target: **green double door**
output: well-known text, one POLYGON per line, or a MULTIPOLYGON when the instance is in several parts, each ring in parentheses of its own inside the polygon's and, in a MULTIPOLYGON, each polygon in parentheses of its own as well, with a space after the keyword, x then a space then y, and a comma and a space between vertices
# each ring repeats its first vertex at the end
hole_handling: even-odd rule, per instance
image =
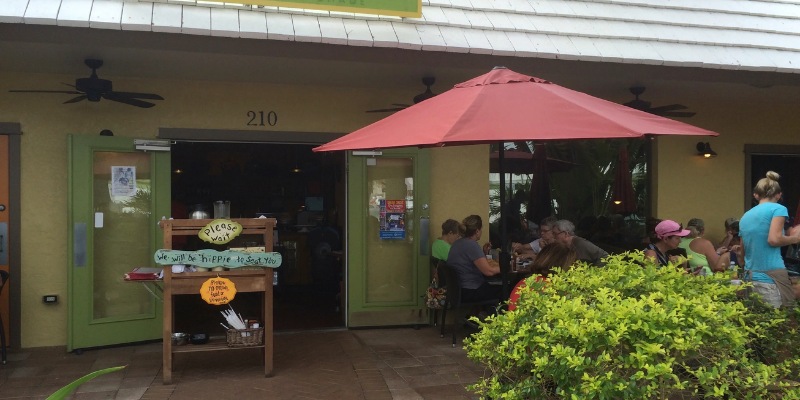
POLYGON ((348 327, 423 324, 429 320, 423 297, 430 278, 429 261, 430 232, 429 221, 429 179, 428 150, 404 149, 383 150, 380 155, 370 156, 348 155, 347 291, 348 297, 348 327))
POLYGON ((157 339, 162 337, 162 304, 139 283, 123 281, 123 274, 137 267, 154 267, 153 256, 156 249, 161 248, 161 235, 157 223, 163 216, 170 217, 170 157, 167 151, 144 152, 136 150, 132 138, 99 136, 69 136, 69 223, 68 306, 69 310, 68 351, 72 350, 157 339))

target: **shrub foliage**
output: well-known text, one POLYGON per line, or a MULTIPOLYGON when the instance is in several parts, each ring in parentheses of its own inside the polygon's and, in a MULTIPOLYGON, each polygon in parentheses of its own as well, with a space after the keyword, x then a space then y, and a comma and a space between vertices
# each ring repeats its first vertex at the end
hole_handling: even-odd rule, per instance
POLYGON ((675 267, 659 268, 639 251, 609 256, 606 268, 598 268, 579 263, 568 271, 555 273, 545 284, 528 280, 529 288, 521 294, 516 310, 491 317, 482 323, 480 332, 465 340, 468 357, 488 367, 487 375, 469 388, 485 398, 497 399, 663 399, 722 398, 739 399, 800 398, 800 391, 791 380, 797 377, 798 358, 793 354, 799 343, 793 315, 764 305, 754 295, 744 300, 737 295, 738 286, 731 285, 728 276, 699 277, 686 274, 675 267))

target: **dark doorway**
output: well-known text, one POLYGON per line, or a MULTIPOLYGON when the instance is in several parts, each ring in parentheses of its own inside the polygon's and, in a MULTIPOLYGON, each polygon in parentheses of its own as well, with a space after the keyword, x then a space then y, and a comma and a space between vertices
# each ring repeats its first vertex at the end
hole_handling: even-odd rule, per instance
POLYGON ((784 148, 781 153, 765 154, 750 154, 750 173, 748 177, 748 184, 746 188, 746 203, 745 210, 748 210, 756 204, 752 196, 752 190, 760 179, 765 178, 767 171, 776 171, 781 177, 779 181, 783 194, 781 203, 787 207, 791 221, 797 222, 798 217, 796 213, 800 204, 800 176, 796 173, 800 168, 800 153, 796 154, 788 154, 784 148))
MULTIPOLYGON (((255 218, 262 215, 278 220, 274 250, 282 254, 283 262, 278 271, 278 283, 275 287, 274 330, 279 331, 344 327, 341 297, 342 258, 344 203, 344 156, 340 153, 313 153, 313 145, 295 144, 193 142, 177 142, 172 148, 172 193, 174 218, 190 218, 194 215, 206 215, 210 218, 214 217, 213 203, 220 200, 230 201, 230 218, 255 218)), ((242 238, 242 242, 231 242, 230 247, 257 245, 242 238)), ((204 245, 198 241, 184 243, 187 249, 204 245)))

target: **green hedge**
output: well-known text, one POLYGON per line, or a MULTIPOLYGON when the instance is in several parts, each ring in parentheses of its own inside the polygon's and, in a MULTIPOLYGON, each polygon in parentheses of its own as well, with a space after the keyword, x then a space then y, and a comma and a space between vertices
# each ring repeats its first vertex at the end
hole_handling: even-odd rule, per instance
POLYGON ((469 388, 475 392, 490 399, 627 399, 720 398, 743 399, 800 398, 800 392, 791 380, 798 376, 796 350, 800 350, 794 316, 764 305, 755 296, 742 300, 727 276, 697 277, 670 267, 660 268, 638 251, 608 257, 605 269, 579 263, 567 272, 556 273, 545 285, 528 280, 531 287, 520 295, 517 310, 489 317, 480 332, 465 340, 468 357, 487 366, 487 376, 469 388))

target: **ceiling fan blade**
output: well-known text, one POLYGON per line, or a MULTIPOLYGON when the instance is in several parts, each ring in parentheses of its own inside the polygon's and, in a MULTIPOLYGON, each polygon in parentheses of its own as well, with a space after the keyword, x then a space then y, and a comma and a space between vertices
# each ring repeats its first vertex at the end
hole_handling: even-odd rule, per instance
POLYGON ((670 104, 672 105, 668 105, 650 108, 654 112, 665 112, 670 111, 683 110, 688 109, 688 107, 680 104, 670 104))
POLYGON ((636 109, 642 111, 649 111, 651 103, 643 100, 636 99, 629 102, 623 103, 625 106, 636 109))
POLYGON ((9 90, 9 92, 22 93, 51 93, 72 94, 82 94, 82 92, 74 91, 70 91, 48 90, 9 90))
POLYGON ((73 98, 64 102, 63 104, 74 103, 87 99, 88 96, 84 94, 73 98))
POLYGON ((165 100, 162 96, 156 94, 146 93, 126 92, 122 92, 114 91, 113 93, 119 96, 131 98, 147 99, 158 100, 165 100))
POLYGON ((130 105, 143 108, 149 108, 154 106, 156 104, 136 99, 123 96, 119 96, 119 92, 109 92, 101 96, 105 99, 130 105))

